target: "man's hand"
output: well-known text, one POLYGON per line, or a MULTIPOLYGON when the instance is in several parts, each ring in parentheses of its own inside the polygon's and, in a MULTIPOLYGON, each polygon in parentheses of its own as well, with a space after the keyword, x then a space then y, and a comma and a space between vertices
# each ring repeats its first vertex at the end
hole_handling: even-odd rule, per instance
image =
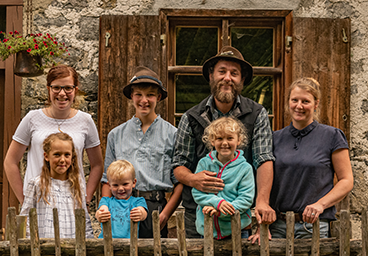
POLYGON ((98 221, 101 222, 107 222, 111 217, 110 211, 109 210, 107 206, 106 205, 102 205, 96 212, 95 216, 98 221))
POLYGON ((210 216, 216 215, 217 217, 219 214, 219 213, 214 207, 210 206, 204 206, 202 210, 203 214, 210 214, 210 216))
POLYGON ((225 201, 222 201, 219 207, 220 212, 225 215, 230 214, 228 215, 233 215, 235 213, 235 209, 232 204, 224 200, 225 201))
POLYGON ((276 219, 276 214, 275 212, 268 204, 264 203, 257 203, 255 209, 255 214, 258 224, 269 224, 273 223, 276 219))
POLYGON ((193 178, 191 182, 190 186, 195 188, 200 191, 208 193, 218 193, 218 192, 223 190, 224 185, 223 180, 215 177, 217 175, 216 173, 204 170, 198 173, 194 174, 193 178))
POLYGON ((133 208, 130 213, 130 217, 132 221, 136 222, 145 220, 147 216, 147 214, 146 210, 142 207, 141 206, 139 207, 133 208))

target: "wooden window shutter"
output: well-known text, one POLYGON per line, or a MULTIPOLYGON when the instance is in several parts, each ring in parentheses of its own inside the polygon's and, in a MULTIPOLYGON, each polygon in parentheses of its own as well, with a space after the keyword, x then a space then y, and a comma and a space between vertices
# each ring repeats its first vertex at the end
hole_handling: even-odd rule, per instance
MULTIPOLYGON (((100 16, 99 66, 98 125, 103 155, 105 154, 105 149, 107 140, 107 136, 110 130, 131 118, 135 112, 131 100, 128 100, 123 94, 123 88, 128 84, 134 73, 135 67, 141 65, 148 67, 157 73, 166 87, 166 81, 162 79, 161 74, 167 72, 162 70, 161 61, 161 53, 159 16, 134 16, 121 15, 117 16, 100 16), (110 35, 106 47, 106 35, 108 32, 110 35)), ((159 103, 156 110, 165 120, 166 117, 166 100, 159 103)))
POLYGON ((320 105, 321 111, 320 122, 329 125, 339 128, 344 132, 349 142, 350 139, 350 39, 351 23, 350 19, 301 18, 293 17, 293 38, 292 45, 293 73, 292 78, 293 81, 301 77, 312 77, 320 82, 322 95, 320 105))

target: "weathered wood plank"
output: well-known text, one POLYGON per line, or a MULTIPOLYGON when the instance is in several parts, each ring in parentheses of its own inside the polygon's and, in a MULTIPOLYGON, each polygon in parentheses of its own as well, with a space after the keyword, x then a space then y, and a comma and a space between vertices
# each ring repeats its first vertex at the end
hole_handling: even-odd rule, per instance
MULTIPOLYGON (((332 238, 321 239, 322 248, 321 246, 320 255, 339 255, 339 240, 332 238)), ((215 256, 232 256, 232 243, 229 238, 224 240, 214 240, 215 251, 215 256)), ((89 255, 99 256, 104 254, 104 247, 102 239, 86 239, 87 253, 89 255)), ((179 255, 177 239, 169 238, 162 238, 162 255, 179 255)), ((270 249, 270 255, 286 255, 286 239, 273 239, 269 241, 270 249)), ((113 239, 113 244, 116 255, 122 255, 126 256, 130 255, 129 245, 131 244, 129 239, 113 239)), ((203 239, 187 239, 187 247, 188 255, 203 255, 203 239)), ((139 256, 152 256, 153 252, 153 239, 139 239, 138 244, 139 256)), ((311 250, 311 239, 295 239, 295 255, 304 254, 310 254, 311 250)), ((258 244, 253 244, 245 239, 242 239, 242 243, 243 255, 260 255, 260 248, 258 244)), ((63 239, 62 237, 61 242, 62 252, 63 256, 75 255, 75 239, 63 239)), ((55 248, 54 239, 43 239, 40 240, 42 255, 53 255, 55 248)), ((29 255, 31 246, 30 239, 18 239, 19 255, 29 255)), ((350 255, 354 256, 361 255, 362 247, 362 240, 352 239, 350 242, 350 255)), ((9 241, 0 241, 0 255, 10 255, 9 247, 9 241)))
POLYGON ((37 211, 36 208, 32 208, 31 210, 30 208, 29 215, 30 234, 31 248, 31 255, 34 256, 39 256, 41 255, 40 242, 39 236, 38 221, 37 211))
POLYGON ((208 214, 207 213, 204 217, 204 256, 213 256, 214 254, 214 248, 213 229, 213 217, 208 214))
POLYGON ((112 233, 111 224, 111 220, 107 220, 109 221, 102 223, 103 227, 103 232, 104 250, 104 255, 107 256, 113 256, 114 254, 112 240, 112 233))
POLYGON ((241 235, 241 222, 239 210, 236 210, 234 214, 231 218, 232 239, 233 249, 233 256, 241 256, 242 254, 241 235))
POLYGON ((320 221, 318 218, 317 220, 313 225, 312 243, 311 252, 311 256, 319 256, 320 254, 320 221))
POLYGON ((75 255, 78 256, 86 256, 86 220, 85 213, 84 209, 76 209, 75 212, 75 228, 76 226, 75 237, 76 242, 75 245, 75 255))
POLYGON ((184 219, 184 213, 183 211, 179 211, 176 215, 177 231, 177 239, 179 255, 182 256, 187 256, 188 254, 186 241, 186 237, 184 219))
POLYGON ((162 255, 161 250, 161 242, 160 225, 159 212, 156 210, 155 209, 152 213, 153 232, 154 246, 154 256, 160 256, 162 255))
MULTIPOLYGON (((15 56, 10 56, 5 62, 5 79, 4 84, 6 85, 3 90, 3 120, 6 120, 1 138, 3 159, 4 159, 6 152, 12 140, 12 137, 21 119, 21 86, 22 78, 15 76, 13 71, 15 56)), ((6 31, 12 31, 16 30, 22 33, 23 29, 23 6, 7 6, 6 11, 7 15, 6 20, 6 31)), ((3 172, 2 203, 2 227, 5 227, 6 217, 8 207, 11 206, 18 207, 19 203, 8 182, 5 172, 3 172)), ((1 168, 2 170, 2 163, 1 168)))
POLYGON ((17 224, 18 238, 26 238, 26 234, 27 220, 27 216, 25 216, 17 215, 16 218, 17 224))
POLYGON ((59 217, 57 208, 53 208, 53 223, 54 229, 55 247, 55 255, 57 256, 61 256, 61 251, 60 238, 60 234, 59 217))
POLYGON ((10 252, 11 256, 17 256, 19 255, 18 246, 18 236, 16 218, 16 211, 15 207, 9 207, 8 210, 8 224, 9 224, 7 228, 9 229, 9 234, 10 248, 10 252))
POLYGON ((180 17, 184 16, 195 17, 199 16, 202 17, 210 16, 225 17, 233 18, 238 17, 244 18, 245 17, 285 17, 292 11, 288 10, 230 10, 232 11, 224 10, 217 10, 195 9, 161 9, 160 11, 165 13, 167 16, 176 17, 180 17))
POLYGON ((341 210, 340 215, 340 251, 339 255, 342 256, 349 256, 350 254, 350 231, 351 227, 350 220, 350 211, 345 210, 341 210))
POLYGON ((131 220, 130 221, 130 256, 138 256, 138 223, 131 220))
POLYGON ((294 254, 294 239, 295 221, 295 216, 294 212, 290 211, 289 210, 286 214, 286 256, 293 256, 294 254))
POLYGON ((269 225, 265 224, 261 224, 260 227, 260 240, 261 238, 260 255, 263 256, 269 256, 270 254, 270 250, 268 234, 268 229, 269 225))

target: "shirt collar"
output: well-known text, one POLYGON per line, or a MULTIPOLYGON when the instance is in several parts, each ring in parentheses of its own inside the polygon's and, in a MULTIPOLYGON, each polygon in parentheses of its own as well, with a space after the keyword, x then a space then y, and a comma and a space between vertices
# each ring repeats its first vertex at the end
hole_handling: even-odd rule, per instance
POLYGON ((292 124, 291 122, 290 126, 290 133, 295 137, 303 137, 310 133, 318 124, 318 122, 314 120, 313 122, 306 127, 301 130, 296 129, 292 124))
POLYGON ((216 108, 215 105, 214 97, 212 94, 207 101, 206 105, 206 109, 210 111, 215 118, 213 119, 216 119, 222 116, 226 116, 236 114, 232 112, 236 112, 240 105, 240 98, 239 94, 236 98, 235 103, 231 109, 228 113, 223 113, 216 108))

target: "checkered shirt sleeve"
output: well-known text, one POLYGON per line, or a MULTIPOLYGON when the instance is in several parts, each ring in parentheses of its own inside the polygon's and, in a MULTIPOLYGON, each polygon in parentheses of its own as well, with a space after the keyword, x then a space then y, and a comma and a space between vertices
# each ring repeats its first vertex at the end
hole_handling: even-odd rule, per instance
POLYGON ((180 120, 178 127, 177 134, 174 151, 174 155, 172 165, 173 169, 179 166, 184 166, 189 169, 194 170, 192 165, 193 165, 195 150, 195 138, 193 134, 192 130, 189 124, 188 116, 184 113, 180 120))
POLYGON ((254 127, 252 141, 252 150, 253 164, 256 170, 265 162, 270 161, 274 161, 275 159, 272 152, 272 133, 267 112, 263 107, 255 122, 254 127))

